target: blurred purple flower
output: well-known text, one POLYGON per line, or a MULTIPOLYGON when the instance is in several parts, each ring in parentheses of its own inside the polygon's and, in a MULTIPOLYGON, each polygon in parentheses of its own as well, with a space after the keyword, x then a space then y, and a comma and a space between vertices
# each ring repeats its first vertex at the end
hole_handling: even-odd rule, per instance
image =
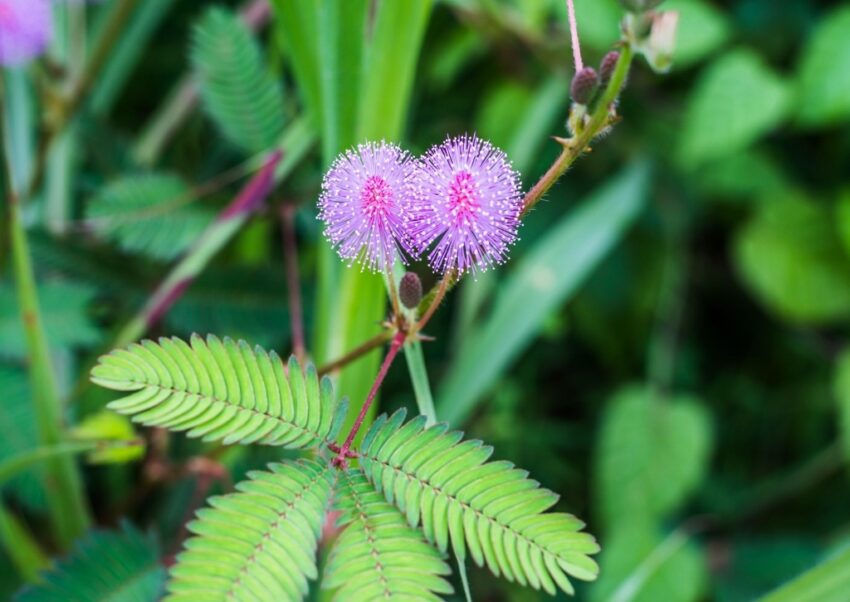
POLYGON ((325 235, 336 248, 341 257, 373 270, 380 270, 394 262, 396 256, 405 261, 404 253, 413 254, 414 248, 407 232, 412 189, 413 163, 407 153, 394 144, 370 142, 348 151, 338 157, 324 178, 319 203, 319 218, 325 222, 325 235))
POLYGON ((51 0, 0 0, 0 64, 7 66, 17 66, 39 55, 44 51, 52 36, 51 0))
POLYGON ((410 229, 417 248, 421 253, 436 242, 428 257, 433 270, 443 273, 454 268, 460 273, 487 269, 506 260, 508 248, 516 239, 522 205, 519 176, 510 164, 504 152, 473 135, 454 138, 434 147, 420 160, 416 176, 416 193, 410 229))

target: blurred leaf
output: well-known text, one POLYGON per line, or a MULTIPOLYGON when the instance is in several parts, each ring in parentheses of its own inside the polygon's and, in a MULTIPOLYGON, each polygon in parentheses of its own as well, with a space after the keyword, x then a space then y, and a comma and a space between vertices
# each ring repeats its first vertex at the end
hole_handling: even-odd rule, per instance
MULTIPOLYGON (((620 22, 625 12, 616 0, 575 0, 576 17, 579 24, 582 43, 600 51, 609 50, 620 38, 620 22)), ((566 14, 565 4, 559 7, 558 14, 566 24, 566 14)))
POLYGON ((678 532, 666 537, 655 528, 643 521, 624 522, 605 538, 600 561, 600 581, 590 590, 592 602, 627 602, 690 602, 699 599, 707 583, 705 563, 699 550, 692 545, 673 542, 676 546, 671 546, 668 538, 683 537, 678 532), (637 587, 632 597, 613 598, 614 594, 624 592, 620 587, 630 578, 637 587), (650 569, 643 575, 643 568, 650 569))
POLYGON ((121 531, 95 531, 76 544, 70 556, 58 562, 53 569, 42 574, 43 582, 26 588, 16 597, 17 602, 54 602, 58 600, 96 602, 118 601, 125 602, 153 602, 161 597, 165 576, 165 568, 159 564, 160 551, 157 544, 148 536, 144 535, 126 523, 121 531))
POLYGON ((531 92, 528 87, 517 82, 508 80, 488 91, 483 95, 475 121, 476 130, 485 138, 492 142, 496 146, 503 148, 508 144, 517 127, 516 119, 518 114, 522 114, 526 111, 531 99, 531 92))
POLYGON ((799 322, 822 323, 837 320, 850 315, 850 260, 843 251, 834 224, 834 217, 829 209, 809 201, 786 197, 762 205, 754 217, 739 232, 735 241, 734 254, 738 271, 745 283, 768 308, 785 318, 799 322))
POLYGON ((712 438, 709 416, 698 400, 687 396, 665 399, 644 386, 631 386, 618 391, 609 403, 603 418, 596 456, 596 475, 599 508, 605 523, 611 530, 636 521, 652 522, 665 518, 680 506, 702 481, 707 471, 712 438))
POLYGON ((786 84, 766 66, 756 54, 747 50, 735 50, 717 60, 704 71, 690 94, 683 125, 680 150, 683 160, 689 164, 697 164, 744 148, 779 125, 784 118, 789 107, 789 94, 786 84))
POLYGON ((270 149, 278 142, 284 127, 283 97, 281 87, 264 65, 260 49, 244 22, 236 15, 221 8, 210 8, 194 30, 191 58, 193 66, 199 77, 202 97, 206 109, 226 138, 247 152, 257 153, 270 149))
MULTIPOLYGON (((50 347, 68 347, 91 346, 100 341, 101 336, 99 332, 91 323, 86 311, 94 296, 94 291, 79 284, 68 282, 48 282, 42 284, 39 288, 42 316, 50 347)), ((0 356, 9 356, 19 358, 27 357, 27 348, 15 291, 10 285, 0 283, 0 356)))
POLYGON ((456 425, 466 419, 475 405, 530 342, 550 313, 563 304, 607 253, 619 242, 627 228, 643 208, 649 180, 649 169, 644 163, 631 167, 599 189, 574 211, 570 212, 536 241, 534 247, 525 255, 499 288, 492 312, 481 324, 473 328, 469 338, 460 349, 438 395, 438 417, 456 425))
POLYGON ((169 260, 183 253, 197 238, 213 219, 213 212, 202 209, 195 204, 186 205, 195 200, 191 190, 179 177, 169 174, 140 174, 125 176, 112 182, 100 190, 87 206, 87 219, 98 234, 115 241, 124 249, 131 252, 140 252, 160 259, 169 260))
POLYGON ((761 598, 761 602, 846 602, 850 588, 850 547, 845 546, 843 550, 836 553, 814 568, 804 573, 765 597, 761 598))
POLYGON ((839 431, 848 464, 850 464, 850 349, 845 349, 838 358, 836 365, 834 380, 834 391, 837 401, 838 419, 839 431))
MULTIPOLYGON (((0 406, 0 462, 33 448, 38 442, 35 419, 32 405, 28 375, 23 370, 0 365, 0 392, 2 399, 0 406)), ((41 510, 45 508, 45 494, 36 471, 27 471, 16 476, 4 485, 0 485, 0 491, 13 497, 29 509, 41 510)))
POLYGON ((800 65, 798 75, 798 116, 801 123, 807 126, 822 126, 850 117, 850 32, 850 6, 845 5, 837 9, 819 23, 817 28, 809 40, 800 65))
POLYGON ((673 69, 684 68, 692 65, 709 56, 727 41, 730 35, 730 25, 725 15, 711 4, 698 0, 670 0, 664 3, 663 9, 678 11, 679 17, 673 61, 673 69))
POLYGON ((8 164, 9 187, 19 194, 27 188, 32 173, 35 144, 35 133, 37 117, 31 82, 28 79, 26 70, 22 68, 2 68, 3 100, 7 109, 2 112, 3 126, 3 140, 5 160, 8 164))
MULTIPOLYGON (((110 411, 105 410, 87 416, 72 428, 70 432, 73 439, 80 441, 91 441, 104 442, 108 441, 129 442, 138 438, 129 418, 110 411)), ((139 459, 144 455, 145 447, 142 442, 138 444, 117 446, 113 447, 105 446, 101 449, 96 449, 87 455, 88 462, 101 464, 112 463, 124 463, 139 459)))
POLYGON ((792 187, 785 172, 774 160, 765 153, 749 149, 730 154, 726 154, 702 166, 695 175, 699 186, 705 195, 717 196, 730 199, 741 199, 750 202, 769 201, 792 187))

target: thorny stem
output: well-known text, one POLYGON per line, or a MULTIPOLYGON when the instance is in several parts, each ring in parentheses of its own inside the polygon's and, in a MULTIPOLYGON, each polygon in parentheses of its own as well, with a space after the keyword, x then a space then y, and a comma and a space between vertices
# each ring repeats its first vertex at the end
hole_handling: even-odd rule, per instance
POLYGON ((393 337, 392 331, 384 330, 340 358, 322 366, 318 370, 318 375, 323 376, 339 369, 367 354, 371 351, 381 346, 393 337))
POLYGON ((370 391, 351 429, 342 446, 339 448, 331 447, 338 455, 332 460, 336 466, 345 467, 348 458, 352 457, 351 445, 360 429, 368 411, 388 371, 394 360, 404 343, 406 336, 405 332, 399 331, 393 337, 389 350, 386 355, 370 391))
POLYGON ((284 258, 288 292, 293 352, 302 363, 306 357, 303 316, 299 273, 295 224, 295 207, 290 204, 284 204, 281 209, 281 217, 284 258))
POLYGON ((566 0, 569 21, 572 50, 575 66, 576 74, 583 69, 583 63, 581 54, 580 43, 578 32, 576 14, 575 16, 574 0, 566 0))

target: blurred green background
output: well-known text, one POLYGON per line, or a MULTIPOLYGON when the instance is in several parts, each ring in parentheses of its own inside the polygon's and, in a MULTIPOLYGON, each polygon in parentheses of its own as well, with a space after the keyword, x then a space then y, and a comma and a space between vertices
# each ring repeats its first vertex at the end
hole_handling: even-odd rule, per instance
MULTIPOLYGON (((461 283, 432 322, 425 352, 439 417, 496 446, 496 458, 512 460, 562 497, 559 507, 583 517, 602 545, 600 581, 579 586, 578 599, 661 602, 753 600, 846 548, 850 539, 850 352, 846 352, 850 323, 850 2, 667 0, 660 8, 681 12, 673 70, 658 76, 637 60, 620 103, 622 121, 570 170, 526 220, 509 264, 461 283)), ((92 422, 110 395, 83 385, 91 361, 239 188, 232 182, 257 166, 256 155, 283 140, 286 176, 265 208, 224 245, 150 335, 208 333, 237 337, 288 353, 291 345, 279 206, 294 203, 309 352, 322 364, 374 334, 383 311, 381 285, 336 263, 322 241, 315 205, 324 168, 338 151, 365 137, 397 139, 417 154, 450 134, 475 131, 506 151, 529 189, 560 151, 548 137, 565 134, 572 66, 563 0, 381 0, 397 10, 367 34, 381 41, 364 72, 343 4, 307 27, 285 0, 255 19, 256 47, 231 11, 211 19, 208 7, 241 5, 181 0, 148 0, 138 4, 75 119, 51 147, 42 188, 26 211, 51 350, 71 424, 89 425, 98 436, 125 432, 129 424, 92 422), (203 79, 220 64, 231 68, 230 79, 203 79), (204 81, 199 101, 192 81, 204 81)), ((154 535, 162 555, 173 554, 184 523, 206 494, 226 490, 248 470, 280 456, 275 450, 210 449, 176 435, 167 443, 148 440, 147 460, 85 465, 86 484, 98 524, 115 527, 123 516, 154 535), (210 456, 227 470, 225 478, 184 470, 187 460, 210 456), (151 474, 157 462, 177 466, 166 480, 151 474)), ((3 70, 3 101, 30 118, 7 125, 6 158, 24 172, 37 143, 38 120, 51 112, 50 86, 57 87, 120 2, 57 8, 57 38, 48 60, 27 69, 3 70)), ((0 460, 33 446, 36 436, 26 374, 26 352, 12 283, 4 211, 0 259, 0 460)), ((616 0, 575 0, 585 61, 595 65, 617 40, 622 10, 616 0)), ((3 485, 4 505, 29 526, 50 554, 62 552, 42 520, 46 502, 37 474, 28 472, 3 485)), ((532 601, 547 597, 471 570, 474 600, 532 601)), ((409 377, 401 362, 392 369, 382 393, 381 408, 415 407, 409 377)), ((376 370, 376 354, 342 373, 339 390, 359 404, 376 370)), ((11 594, 21 583, 9 560, 0 554, 0 598, 11 594)), ((850 584, 841 591, 788 600, 850 600, 850 584)), ((425 265, 416 266, 428 286, 435 280, 425 265)), ((850 574, 847 555, 837 574, 850 574)))

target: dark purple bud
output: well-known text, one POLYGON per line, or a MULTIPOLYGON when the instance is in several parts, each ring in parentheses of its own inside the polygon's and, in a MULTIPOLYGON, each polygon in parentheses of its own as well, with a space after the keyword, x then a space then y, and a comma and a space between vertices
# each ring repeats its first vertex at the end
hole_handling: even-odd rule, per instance
POLYGON ((599 73, 601 85, 604 88, 608 86, 612 78, 620 56, 620 53, 616 51, 611 51, 605 55, 600 64, 599 73))
POLYGON ((402 304, 409 309, 414 309, 418 307, 423 295, 423 290, 421 281, 417 274, 413 272, 406 272, 400 281, 399 294, 402 304))
POLYGON ((596 71, 592 68, 586 67, 576 73, 572 81, 570 90, 573 101, 579 104, 588 105, 592 100, 599 86, 599 78, 596 71))

